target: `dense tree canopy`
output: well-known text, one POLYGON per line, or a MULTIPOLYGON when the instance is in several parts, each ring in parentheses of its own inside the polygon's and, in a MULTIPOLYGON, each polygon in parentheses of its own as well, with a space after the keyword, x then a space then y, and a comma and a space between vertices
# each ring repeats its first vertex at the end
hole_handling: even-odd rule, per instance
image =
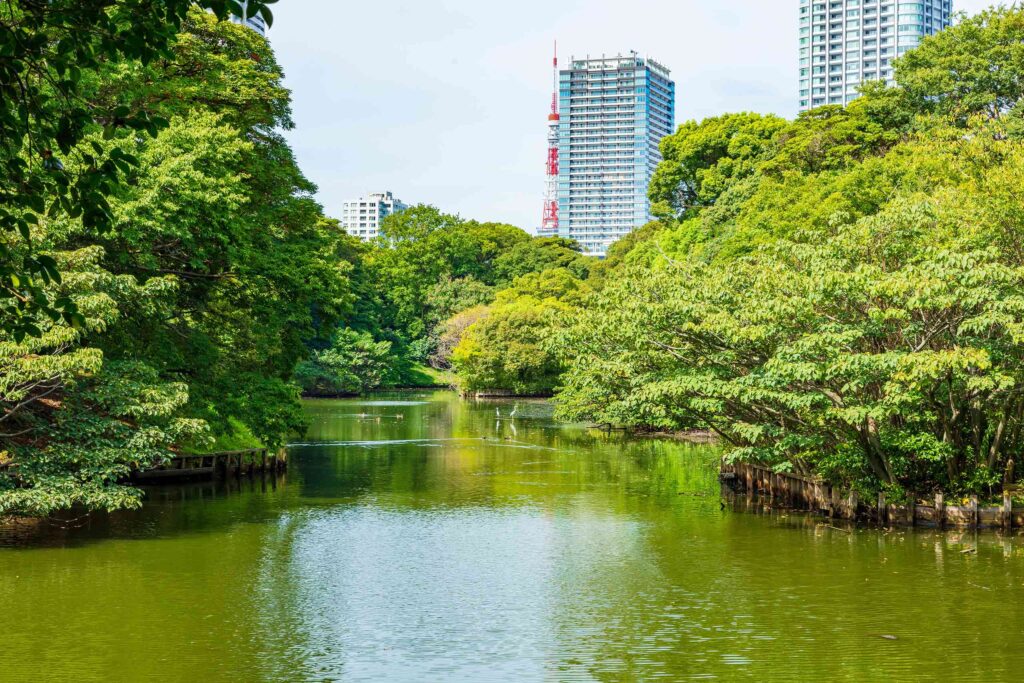
MULTIPOLYGON (((61 315, 67 324, 83 324, 70 299, 50 299, 46 285, 61 278, 54 256, 35 250, 31 230, 44 218, 71 217, 95 234, 109 228, 113 220, 108 200, 135 166, 135 158, 116 144, 78 150, 75 165, 68 163, 73 149, 93 130, 102 129, 105 138, 115 138, 120 130, 154 133, 167 122, 147 108, 122 99, 108 100, 91 97, 85 92, 97 71, 111 63, 149 62, 166 57, 193 0, 156 0, 144 3, 121 0, 4 0, 0 5, 0 328, 17 337, 42 334, 35 317, 40 311, 52 319, 61 315)), ((243 12, 237 0, 204 0, 198 3, 222 18, 243 12)), ((249 1, 249 12, 262 14, 269 24, 273 18, 267 5, 276 0, 249 1)))
POLYGON ((765 154, 773 145, 776 135, 787 123, 778 117, 746 113, 726 115, 698 122, 692 121, 684 123, 676 134, 666 137, 661 144, 663 159, 652 179, 649 192, 656 211, 666 216, 714 204, 718 197, 734 182, 751 174, 765 154))
POLYGON ((0 330, 0 364, 9 369, 0 385, 3 441, 0 471, 0 511, 43 513, 77 504, 108 508, 136 504, 138 493, 119 484, 132 469, 156 464, 175 450, 205 447, 210 436, 227 435, 237 424, 271 446, 303 423, 292 373, 313 339, 329 337, 337 321, 352 312, 349 251, 336 223, 324 218, 279 131, 290 126, 288 96, 269 45, 254 32, 195 9, 161 60, 111 59, 100 63, 76 91, 89 104, 143 107, 164 119, 165 125, 150 132, 112 132, 97 122, 85 126, 61 162, 69 173, 87 173, 96 156, 118 152, 131 157, 131 164, 121 170, 128 182, 109 185, 104 201, 108 224, 100 231, 75 210, 39 216, 30 231, 31 242, 8 242, 9 254, 49 254, 62 278, 51 277, 43 292, 49 301, 74 306, 78 319, 23 311, 37 331, 27 336, 12 328, 0 330))
POLYGON ((995 120, 1012 113, 1019 117, 1024 88, 1021 76, 1024 72, 1024 14, 1016 7, 1012 9, 993 9, 982 12, 932 37, 900 59, 895 67, 900 89, 888 89, 888 94, 900 108, 916 114, 937 115, 960 126, 967 125, 971 117, 980 116, 995 120))
POLYGON ((461 388, 466 392, 510 391, 520 395, 550 395, 558 385, 563 367, 551 343, 551 336, 560 326, 559 317, 569 309, 566 305, 553 298, 542 299, 525 295, 495 306, 466 329, 453 352, 451 361, 458 374, 461 388))
POLYGON ((550 395, 559 385, 563 367, 555 337, 564 326, 569 312, 582 303, 591 288, 566 267, 528 273, 514 280, 511 286, 498 292, 492 305, 470 309, 471 321, 464 316, 455 317, 446 333, 459 335, 450 356, 451 363, 458 375, 460 388, 468 392, 485 392, 491 390, 504 390, 526 395, 550 395))
POLYGON ((982 491, 1024 456, 1024 245, 1020 187, 1024 186, 1024 9, 998 9, 965 20, 894 62, 898 86, 870 82, 849 107, 822 107, 790 121, 743 112, 685 124, 662 142, 663 159, 648 190, 658 219, 615 244, 604 262, 583 256, 569 239, 532 237, 511 225, 470 221, 423 204, 385 219, 379 239, 361 244, 323 214, 281 133, 292 125, 288 92, 269 44, 254 32, 218 19, 239 8, 231 1, 199 3, 214 14, 178 1, 0 2, 0 381, 0 513, 44 514, 74 506, 111 509, 139 504, 139 492, 123 484, 130 473, 180 452, 247 440, 274 446, 303 425, 298 395, 335 395, 428 381, 423 364, 453 373, 461 391, 551 395, 563 417, 634 428, 712 430, 726 443, 728 454, 871 489, 982 491))
MULTIPOLYGON (((583 256, 573 241, 556 238, 531 238, 526 232, 509 225, 465 220, 421 204, 384 219, 379 239, 361 249, 352 285, 360 296, 356 307, 367 311, 351 328, 369 333, 374 340, 390 343, 394 366, 384 381, 398 385, 409 384, 418 363, 445 370, 451 367, 453 353, 463 337, 469 317, 475 321, 480 315, 464 316, 465 311, 490 311, 488 305, 524 276, 558 268, 575 278, 586 277, 594 260, 583 256)), ((374 388, 374 381, 364 387, 374 388)))
POLYGON ((720 435, 731 456, 821 475, 868 489, 980 491, 1000 480, 1005 467, 1024 456, 1024 367, 1020 350, 1024 319, 1024 264, 1020 238, 1024 212, 1017 189, 1024 180, 1024 132, 1017 123, 1024 79, 1024 11, 1015 8, 988 11, 930 39, 895 63, 898 86, 867 84, 864 96, 846 108, 822 107, 788 122, 742 114, 686 124, 663 143, 665 159, 650 189, 652 201, 665 205, 666 220, 634 237, 602 272, 599 290, 585 299, 565 334, 556 336, 567 370, 558 397, 560 413, 567 418, 653 429, 709 429, 720 435))

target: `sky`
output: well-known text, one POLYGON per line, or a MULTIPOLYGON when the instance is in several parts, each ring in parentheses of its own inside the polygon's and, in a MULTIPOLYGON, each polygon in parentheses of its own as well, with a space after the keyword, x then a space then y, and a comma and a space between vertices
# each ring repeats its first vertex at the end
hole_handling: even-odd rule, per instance
MULTIPOLYGON (((797 100, 798 0, 523 0, 501 3, 490 0, 281 0, 273 6, 276 21, 269 35, 293 95, 295 129, 287 134, 302 169, 319 188, 318 198, 329 216, 339 217, 342 202, 367 193, 389 190, 408 204, 426 203, 468 219, 511 223, 532 232, 541 219, 548 113, 552 89, 551 54, 556 39, 563 66, 573 57, 625 54, 634 49, 670 68, 677 87, 677 123, 730 112, 751 111, 795 117, 797 100)), ((954 10, 972 13, 989 6, 993 0, 954 0, 954 10)))

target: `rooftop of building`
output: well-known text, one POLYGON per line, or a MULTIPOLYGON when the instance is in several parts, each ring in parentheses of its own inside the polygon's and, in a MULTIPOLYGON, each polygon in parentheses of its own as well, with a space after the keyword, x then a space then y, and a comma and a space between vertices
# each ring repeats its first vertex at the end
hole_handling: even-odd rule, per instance
POLYGON ((666 67, 652 58, 648 57, 642 57, 634 51, 626 55, 607 56, 593 57, 588 55, 583 59, 578 59, 573 56, 570 61, 571 69, 576 70, 606 70, 641 67, 647 66, 653 71, 666 78, 670 77, 671 71, 666 67))

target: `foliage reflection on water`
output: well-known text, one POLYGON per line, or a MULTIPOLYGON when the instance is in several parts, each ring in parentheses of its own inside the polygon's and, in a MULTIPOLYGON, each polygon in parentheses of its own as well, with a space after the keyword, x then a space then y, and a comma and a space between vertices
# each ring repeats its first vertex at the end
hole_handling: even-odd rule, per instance
POLYGON ((817 520, 783 512, 740 514, 720 505, 713 448, 657 439, 637 439, 552 423, 547 403, 520 402, 515 421, 507 418, 515 402, 462 403, 446 392, 309 403, 312 428, 292 450, 287 477, 156 489, 143 511, 92 518, 84 528, 62 530, 40 525, 5 532, 7 550, 0 550, 0 590, 7 628, 4 678, 271 680, 632 680, 705 678, 772 680, 905 680, 935 677, 1007 679, 1024 660, 1016 641, 1024 621, 1020 612, 1024 573, 1020 544, 1004 537, 829 529, 817 520))

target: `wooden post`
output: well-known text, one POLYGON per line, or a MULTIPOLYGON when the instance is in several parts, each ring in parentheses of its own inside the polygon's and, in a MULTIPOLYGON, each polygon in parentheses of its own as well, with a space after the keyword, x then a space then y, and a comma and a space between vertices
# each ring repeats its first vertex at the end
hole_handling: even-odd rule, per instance
POLYGON ((263 448, 261 452, 261 471, 266 473, 267 469, 267 449, 263 448))
POLYGON ((970 518, 970 523, 973 528, 979 528, 979 513, 978 498, 977 494, 973 494, 970 498, 969 510, 970 518))
POLYGON ((753 481, 752 470, 748 464, 743 464, 744 471, 745 483, 745 492, 748 497, 752 496, 753 492, 753 481))
POLYGON ((848 519, 856 521, 859 504, 859 497, 856 490, 851 490, 848 501, 848 519))
POLYGON ((1013 523, 1012 504, 1012 497, 1010 491, 1003 491, 1003 500, 1001 512, 1001 524, 1003 529, 1011 532, 1013 523))
POLYGON ((946 509, 944 499, 944 495, 941 491, 935 494, 935 522, 939 529, 944 529, 946 525, 946 509))
POLYGON ((879 526, 886 526, 887 522, 887 513, 886 494, 883 492, 879 492, 877 506, 877 515, 879 526))
POLYGON ((911 492, 908 496, 907 517, 906 522, 911 527, 915 526, 916 520, 916 504, 917 498, 916 494, 911 492))

